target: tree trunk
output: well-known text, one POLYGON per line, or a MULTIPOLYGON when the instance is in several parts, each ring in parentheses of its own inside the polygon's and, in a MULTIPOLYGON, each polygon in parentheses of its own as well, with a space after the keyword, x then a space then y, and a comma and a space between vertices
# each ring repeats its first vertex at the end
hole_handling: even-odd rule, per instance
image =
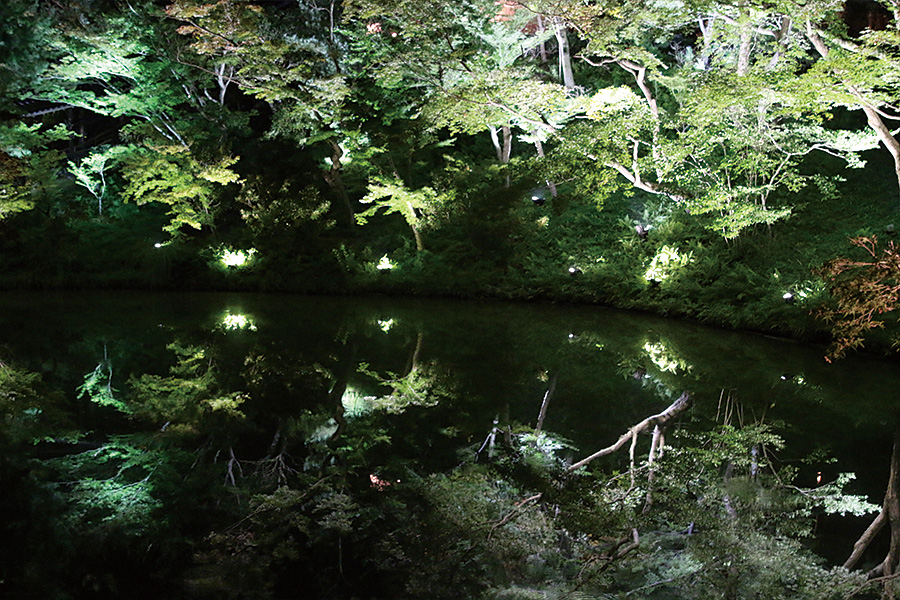
POLYGON ((504 125, 501 129, 503 137, 503 148, 501 160, 501 164, 508 164, 511 158, 512 138, 511 127, 508 125, 504 125))
MULTIPOLYGON (((512 139, 511 127, 508 125, 502 125, 499 132, 495 126, 488 125, 491 137, 497 156, 498 162, 502 165, 507 165, 510 161, 511 157, 512 139), (499 136, 502 134, 502 142, 499 136)), ((510 175, 507 173, 505 184, 506 189, 510 187, 510 175)))
POLYGON ((753 38, 753 33, 750 21, 740 24, 740 41, 736 73, 739 76, 744 76, 748 74, 750 69, 750 60, 753 38))
POLYGON ((502 164, 503 160, 503 149, 499 137, 499 133, 496 127, 489 125, 489 131, 491 138, 495 151, 498 162, 502 164))
POLYGON ((642 513, 648 513, 653 503, 653 485, 655 480, 656 468, 655 464, 656 460, 662 456, 664 443, 664 435, 662 429, 658 423, 654 427, 651 440, 651 446, 648 455, 648 473, 647 490, 644 507, 642 513))
POLYGON ((421 252, 425 250, 422 236, 417 226, 413 224, 411 228, 413 232, 416 244, 416 248, 417 252, 421 252))
MULTIPOLYGON (((658 153, 658 140, 660 128, 660 117, 658 103, 646 80, 646 66, 634 62, 626 59, 621 59, 616 61, 623 69, 631 73, 643 95, 653 118, 653 122, 651 148, 651 153, 654 160, 654 164, 660 164, 658 153)), ((656 173, 658 179, 662 176, 658 167, 656 173)), ((637 174, 637 164, 635 159, 635 171, 637 174)))
POLYGON ((895 173, 898 183, 898 188, 900 188, 900 143, 891 132, 884 122, 878 111, 872 106, 866 103, 861 100, 861 107, 866 115, 868 124, 878 135, 880 140, 891 154, 894 162, 895 173))
POLYGON ((778 49, 773 55, 767 67, 769 71, 774 70, 778 63, 786 52, 790 38, 790 31, 793 24, 789 16, 783 16, 779 30, 775 34, 775 39, 778 49))
POLYGON ((551 378, 549 385, 549 387, 545 393, 539 413, 535 431, 535 436, 539 435, 542 429, 549 403, 552 398, 555 390, 558 377, 555 373, 551 378))
POLYGON ((220 105, 224 106, 226 92, 228 87, 231 82, 234 72, 234 66, 221 63, 215 68, 217 83, 219 88, 218 101, 220 105))
MULTIPOLYGON (((358 344, 354 339, 345 344, 346 354, 341 359, 335 371, 332 387, 328 394, 328 401, 333 404, 335 410, 333 417, 338 426, 334 433, 328 439, 329 445, 333 444, 339 440, 347 425, 343 400, 343 396, 348 387, 351 375, 356 372, 357 364, 356 356, 358 348, 358 344)), ((323 463, 323 468, 333 454, 332 452, 323 463)))
MULTIPOLYGON (((886 514, 891 536, 889 551, 882 564, 883 566, 881 570, 884 577, 891 578, 894 574, 900 559, 900 494, 898 490, 900 486, 900 428, 895 430, 888 486, 885 494, 883 510, 886 514)), ((888 597, 893 598, 892 587, 889 583, 884 590, 889 593, 888 597)))
POLYGON ((502 125, 499 131, 494 125, 489 125, 489 131, 496 153, 498 162, 505 165, 509 163, 511 158, 512 136, 510 125, 502 125))
MULTIPOLYGON (((900 189, 900 144, 885 124, 876 106, 869 104, 853 84, 843 79, 841 73, 836 72, 837 77, 842 79, 842 82, 853 95, 857 97, 860 107, 866 115, 868 126, 876 132, 880 140, 891 154, 894 162, 895 174, 900 189)), ((829 50, 824 41, 808 19, 806 23, 807 37, 815 49, 824 58, 828 58, 829 50)))
MULTIPOLYGON (((539 54, 542 65, 548 63, 548 55, 547 51, 546 44, 543 40, 539 46, 539 54)), ((542 15, 538 14, 537 17, 537 30, 539 35, 543 34, 545 30, 543 19, 542 15)))
POLYGON ((407 376, 418 370, 419 359, 424 339, 424 333, 420 330, 417 334, 416 344, 408 362, 405 372, 407 376))
POLYGON ((855 543, 851 554, 842 566, 850 571, 854 568, 863 554, 877 534, 881 531, 886 522, 886 514, 883 509, 855 543))
MULTIPOLYGON (((539 158, 543 159, 545 156, 542 143, 539 138, 536 138, 535 141, 536 152, 539 158)), ((557 188, 554 182, 549 180, 545 180, 553 198, 557 198, 558 194, 557 188)), ((534 133, 537 135, 537 132, 534 133)))
POLYGON ((900 561, 900 425, 895 430, 887 487, 883 502, 882 510, 856 542, 850 555, 843 565, 847 570, 855 567, 878 533, 887 525, 890 533, 889 550, 883 561, 867 573, 870 579, 877 577, 884 579, 887 583, 884 588, 884 598, 895 598, 891 581, 897 572, 900 561))
POLYGON ((560 17, 554 17, 554 30, 557 41, 559 60, 559 67, 564 86, 572 90, 575 86, 570 51, 565 23, 560 17))
POLYGON ((355 225, 355 221, 354 212, 344 185, 342 178, 342 166, 341 159, 343 155, 343 151, 338 143, 333 139, 328 139, 332 150, 331 161, 331 167, 329 171, 325 173, 324 178, 342 204, 345 212, 346 223, 352 229, 355 225))

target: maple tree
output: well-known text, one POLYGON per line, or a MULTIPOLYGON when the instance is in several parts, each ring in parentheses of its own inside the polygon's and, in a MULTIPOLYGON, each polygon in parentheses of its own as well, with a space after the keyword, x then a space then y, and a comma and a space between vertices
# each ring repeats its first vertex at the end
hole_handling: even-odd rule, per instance
POLYGON ((851 244, 863 250, 867 258, 860 260, 843 257, 832 259, 823 266, 819 273, 827 283, 837 305, 820 309, 819 316, 831 324, 834 340, 829 350, 829 359, 842 357, 849 350, 861 347, 867 332, 885 326, 884 319, 900 306, 900 248, 891 240, 880 248, 876 236, 851 238, 851 244))

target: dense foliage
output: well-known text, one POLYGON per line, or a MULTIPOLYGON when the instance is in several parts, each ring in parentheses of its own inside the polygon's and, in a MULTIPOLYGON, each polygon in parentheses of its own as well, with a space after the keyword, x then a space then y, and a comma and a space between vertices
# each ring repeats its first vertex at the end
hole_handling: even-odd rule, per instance
POLYGON ((898 190, 890 164, 900 164, 900 146, 890 130, 897 88, 897 21, 894 2, 611 1, 521 4, 473 0, 452 4, 379 0, 190 1, 137 2, 15 0, 4 4, 0 61, 0 286, 11 287, 173 287, 313 291, 376 291, 589 301, 682 315, 729 326, 810 335, 824 331, 809 313, 829 296, 815 269, 846 252, 848 237, 893 231, 898 190))
MULTIPOLYGON (((613 0, 463 1, 403 0, 6 0, 0 4, 0 288, 139 288, 388 293, 576 301, 636 308, 738 328, 833 339, 835 355, 859 346, 868 334, 884 345, 897 337, 898 256, 893 242, 900 190, 900 144, 892 131, 900 92, 900 5, 894 0, 613 0)), ((254 344, 234 350, 221 337, 257 327, 242 314, 228 314, 212 328, 166 337, 164 363, 140 370, 141 354, 103 345, 82 368, 28 363, 4 348, 0 360, 0 594, 8 597, 109 598, 161 595, 215 598, 324 597, 643 598, 839 598, 894 592, 894 570, 900 568, 900 501, 893 482, 873 526, 888 523, 893 539, 885 560, 865 573, 825 564, 805 546, 818 514, 878 512, 878 507, 844 491, 849 475, 806 488, 777 456, 785 440, 771 423, 726 417, 671 424, 668 441, 633 428, 630 457, 570 469, 579 448, 542 422, 559 374, 541 370, 545 402, 536 425, 500 412, 489 430, 464 410, 465 383, 448 364, 421 359, 422 332, 404 368, 371 366, 358 360, 353 332, 334 335, 326 359, 254 344), (365 379, 366 393, 348 382, 365 379)), ((682 392, 666 377, 685 365, 662 344, 648 340, 639 351, 617 357, 623 377, 654 388, 663 406, 682 392)), ((900 458, 889 479, 900 481, 900 458)))

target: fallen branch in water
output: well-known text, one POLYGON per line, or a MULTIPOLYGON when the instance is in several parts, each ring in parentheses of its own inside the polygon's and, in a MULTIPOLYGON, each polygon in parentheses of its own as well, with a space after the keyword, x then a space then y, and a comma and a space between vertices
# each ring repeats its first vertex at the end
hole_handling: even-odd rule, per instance
POLYGON ((686 409, 690 404, 690 394, 685 390, 678 399, 662 412, 647 418, 632 427, 624 434, 612 445, 602 449, 574 464, 569 467, 566 472, 570 473, 576 470, 597 458, 610 454, 620 449, 629 441, 634 442, 639 434, 652 427, 663 424, 679 413, 686 409))
MULTIPOLYGON (((854 545, 852 553, 843 566, 848 569, 854 568, 879 531, 887 526, 890 536, 889 549, 886 557, 877 565, 866 573, 869 581, 888 581, 900 575, 900 428, 896 428, 894 434, 894 438, 887 489, 884 498, 881 511, 854 545)), ((894 594, 889 585, 883 589, 885 598, 895 598, 894 594)))

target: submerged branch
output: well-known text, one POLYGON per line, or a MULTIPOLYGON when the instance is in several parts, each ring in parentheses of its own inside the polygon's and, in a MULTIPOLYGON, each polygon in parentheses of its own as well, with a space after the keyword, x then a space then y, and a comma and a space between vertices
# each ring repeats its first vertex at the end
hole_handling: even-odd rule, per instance
POLYGON ((632 427, 613 444, 594 453, 569 467, 566 472, 570 473, 576 470, 597 458, 610 454, 620 449, 629 441, 633 440, 637 435, 653 426, 665 423, 673 417, 687 408, 690 404, 690 394, 685 390, 680 397, 662 412, 647 418, 632 427))
POLYGON ((853 569, 878 532, 882 529, 886 522, 886 512, 882 509, 866 530, 854 544, 852 553, 843 564, 843 567, 849 570, 853 569))

